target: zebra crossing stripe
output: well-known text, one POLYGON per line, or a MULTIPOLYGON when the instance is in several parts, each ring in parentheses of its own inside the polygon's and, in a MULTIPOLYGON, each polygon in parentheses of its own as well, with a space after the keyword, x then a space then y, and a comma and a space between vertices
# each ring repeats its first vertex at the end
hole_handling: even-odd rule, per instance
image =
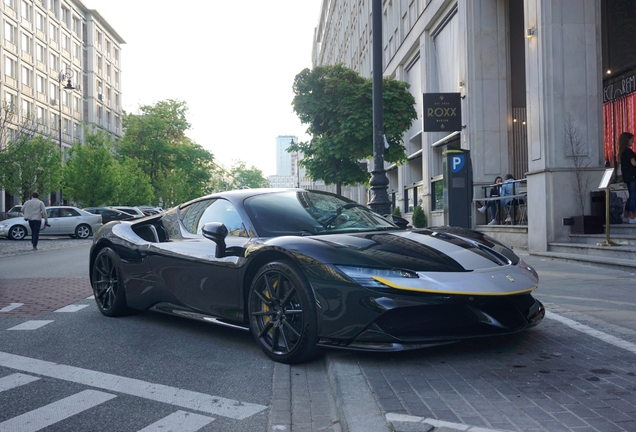
POLYGON ((0 312, 9 312, 19 307, 25 305, 22 303, 11 303, 10 305, 0 309, 0 312))
POLYGON ((202 428, 216 419, 213 418, 180 410, 142 429, 137 432, 165 432, 169 431, 190 432, 194 432, 202 428))
POLYGON ((42 327, 54 321, 52 320, 31 320, 10 328, 7 330, 34 330, 42 327))
POLYGON ((82 304, 71 304, 73 305, 68 305, 62 308, 56 310, 53 312, 76 312, 84 308, 88 307, 88 305, 82 304))
POLYGON ((0 432, 35 432, 80 413, 116 397, 116 395, 106 393, 94 390, 86 390, 81 392, 10 419, 0 423, 0 432))
POLYGON ((241 420, 265 410, 267 406, 239 401, 183 389, 105 373, 16 355, 0 351, 0 366, 81 384, 104 390, 130 395, 173 405, 190 410, 241 420))
POLYGON ((0 392, 8 390, 39 380, 40 378, 28 375, 18 373, 10 375, 0 378, 0 392))

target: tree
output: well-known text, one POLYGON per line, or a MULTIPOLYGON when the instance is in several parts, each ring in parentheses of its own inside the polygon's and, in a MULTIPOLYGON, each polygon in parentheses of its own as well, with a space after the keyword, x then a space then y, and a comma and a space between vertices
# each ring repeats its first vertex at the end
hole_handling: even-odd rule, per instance
POLYGON ((413 226, 416 228, 422 228, 426 227, 427 223, 427 220, 426 215, 423 210, 421 206, 417 205, 414 209, 412 218, 413 226))
MULTIPOLYGON (((348 185, 368 182, 370 174, 359 165, 362 159, 370 159, 373 155, 373 132, 372 79, 362 77, 354 71, 339 64, 331 66, 321 66, 301 71, 295 78, 293 89, 295 95, 292 104, 294 110, 303 124, 308 124, 307 132, 312 136, 310 142, 299 142, 288 147, 287 152, 303 152, 304 158, 298 163, 306 168, 308 177, 314 180, 322 180, 327 184, 348 185)), ((387 162, 399 163, 406 160, 406 152, 401 138, 417 118, 414 97, 408 92, 409 84, 385 76, 383 80, 384 132, 388 146, 385 150, 384 157, 387 162)))
POLYGON ((270 187, 270 183, 263 175, 262 171, 253 166, 247 169, 245 162, 236 159, 233 164, 231 171, 231 175, 233 178, 233 188, 237 189, 244 188, 265 188, 270 187))
POLYGON ((174 167, 175 148, 186 138, 185 132, 190 126, 186 119, 187 103, 180 101, 168 100, 158 102, 154 105, 144 105, 139 108, 139 114, 124 114, 123 123, 125 134, 120 144, 120 153, 123 157, 136 159, 140 167, 149 177, 155 191, 160 191, 166 178, 174 167))
POLYGON ((10 169, 16 159, 16 154, 20 149, 20 147, 28 142, 38 134, 38 125, 36 119, 27 113, 18 113, 13 105, 3 101, 0 107, 0 173, 4 173, 10 169))
POLYGON ((149 176, 144 173, 138 165, 136 159, 124 159, 116 160, 112 167, 113 176, 116 182, 113 194, 110 200, 105 202, 114 205, 126 205, 130 206, 155 204, 159 201, 154 196, 154 191, 151 184, 149 176))
POLYGON ((564 125, 564 140, 566 156, 571 158, 574 170, 570 181, 570 185, 578 208, 581 216, 585 214, 585 207, 588 194, 593 182, 586 171, 591 162, 590 158, 586 154, 586 146, 582 139, 577 123, 573 118, 571 113, 567 112, 564 125))
MULTIPOLYGON (((13 195, 19 194, 23 202, 29 199, 31 192, 38 190, 43 195, 52 191, 59 189, 61 181, 61 157, 58 146, 50 138, 41 136, 30 137, 22 136, 19 145, 10 149, 10 160, 5 161, 0 177, 0 186, 13 195)), ((2 156, 9 156, 7 153, 2 156)))
POLYGON ((112 144, 107 136, 101 132, 86 132, 86 144, 73 146, 69 153, 69 157, 65 164, 63 173, 64 181, 64 192, 70 201, 78 202, 85 206, 98 206, 108 204, 114 204, 112 200, 118 182, 117 173, 117 162, 112 152, 112 144))

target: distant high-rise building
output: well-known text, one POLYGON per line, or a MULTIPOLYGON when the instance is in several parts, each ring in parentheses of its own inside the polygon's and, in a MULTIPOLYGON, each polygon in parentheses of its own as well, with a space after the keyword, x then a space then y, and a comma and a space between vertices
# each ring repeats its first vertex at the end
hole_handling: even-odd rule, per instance
POLYGON ((276 176, 290 176, 293 174, 292 167, 292 154, 287 152, 287 148, 291 145, 292 139, 294 143, 298 143, 298 138, 296 136, 285 135, 276 137, 276 176))

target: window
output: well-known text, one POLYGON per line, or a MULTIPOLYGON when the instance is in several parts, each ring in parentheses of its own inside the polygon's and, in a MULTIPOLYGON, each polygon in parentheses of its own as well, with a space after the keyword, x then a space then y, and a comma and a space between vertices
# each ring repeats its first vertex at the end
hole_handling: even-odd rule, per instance
POLYGON ((70 107, 70 99, 69 94, 67 91, 63 91, 65 92, 62 92, 62 104, 65 106, 70 107))
POLYGON ((31 104, 30 102, 26 100, 22 100, 22 115, 28 117, 30 117, 32 113, 31 110, 31 104))
POLYGON ((21 48, 24 53, 30 54, 32 50, 31 49, 31 37, 28 35, 23 33, 22 36, 22 44, 21 48))
POLYGON ((66 34, 62 33, 61 40, 61 42, 62 48, 68 51, 70 51, 70 37, 66 34))
POLYGON ((78 123, 74 123, 74 137, 77 139, 81 139, 82 128, 80 124, 78 123))
POLYGON ((73 42, 73 56, 78 59, 80 59, 80 53, 81 53, 80 49, 80 45, 77 43, 73 42))
POLYGON ((71 131, 71 124, 70 120, 66 119, 63 119, 63 132, 70 135, 71 131))
POLYGON ((55 112, 51 112, 51 128, 57 131, 58 129, 59 131, 59 117, 57 113, 55 112))
POLYGON ((57 41, 57 29, 56 27, 52 22, 49 27, 49 39, 52 41, 57 41))
POLYGON ((14 26, 7 21, 5 21, 5 40, 14 44, 15 44, 15 42, 16 34, 15 36, 16 29, 14 26))
POLYGON ((45 92, 45 79, 43 76, 37 75, 36 76, 36 92, 44 94, 45 92))
POLYGON ((8 57, 6 57, 5 60, 5 75, 14 78, 16 78, 15 73, 16 61, 8 57))
POLYGON ((41 62, 44 63, 44 46, 40 45, 41 44, 36 44, 36 59, 41 62))
POLYGON ((26 67, 22 67, 22 84, 30 87, 32 86, 31 79, 31 71, 26 67))
POLYGON ((57 85, 55 83, 51 83, 50 86, 50 95, 51 99, 55 100, 56 96, 57 98, 58 89, 57 85))
POLYGON ((80 98, 76 97, 73 97, 73 110, 77 112, 81 111, 80 110, 80 98))
POLYGON ((38 106, 36 110, 37 118, 37 122, 40 124, 45 124, 45 112, 43 107, 38 106))
POLYGON ((81 22, 79 18, 77 17, 73 17, 73 29, 77 36, 80 37, 81 37, 81 22))
POLYGON ((98 74, 102 75, 102 57, 99 55, 97 55, 96 60, 96 64, 98 72, 98 74))
POLYGON ((65 7, 62 7, 62 20, 66 25, 69 29, 71 26, 71 14, 70 10, 65 7))
POLYGON ((41 31, 44 32, 45 28, 44 27, 44 16, 38 12, 36 12, 36 28, 41 31))
POLYGON ((16 96, 14 94, 10 93, 5 93, 5 99, 6 105, 9 111, 14 111, 15 107, 16 96))
POLYGON ((115 47, 113 50, 114 56, 114 58, 116 62, 117 65, 119 61, 119 49, 115 47))
POLYGON ((14 8, 14 0, 4 0, 4 4, 9 7, 12 8, 14 8))
POLYGON ((53 53, 51 53, 50 56, 50 63, 49 65, 52 70, 58 70, 58 63, 57 56, 53 53))
POLYGON ((193 203, 182 210, 182 221, 186 229, 193 234, 201 234, 203 226, 209 222, 221 222, 227 227, 229 236, 234 236, 247 237, 247 232, 239 215, 234 206, 228 201, 221 199, 215 200, 206 200, 193 203))
POLYGON ((30 5, 27 1, 23 0, 22 0, 21 15, 24 20, 30 21, 31 14, 30 11, 30 5))

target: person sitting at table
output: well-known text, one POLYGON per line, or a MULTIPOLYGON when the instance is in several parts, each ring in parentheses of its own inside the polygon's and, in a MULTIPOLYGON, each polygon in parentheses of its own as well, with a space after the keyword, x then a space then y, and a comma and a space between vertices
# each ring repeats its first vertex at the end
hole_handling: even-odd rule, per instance
MULTIPOLYGON (((501 196, 512 196, 518 193, 521 186, 519 182, 515 182, 514 176, 511 174, 506 174, 505 179, 501 188, 501 196)), ((507 223, 511 222, 511 218, 509 212, 509 207, 512 202, 513 204, 513 198, 503 198, 502 201, 502 205, 506 214, 505 222, 507 223)))
MULTIPOLYGON (((487 211, 488 209, 491 217, 490 223, 489 221, 487 225, 492 225, 496 224, 497 206, 497 200, 488 200, 485 205, 477 209, 482 213, 484 213, 488 217, 487 211)), ((489 194, 489 198, 495 197, 499 197, 501 194, 500 190, 503 180, 501 176, 497 176, 494 182, 495 186, 491 187, 489 194)))

